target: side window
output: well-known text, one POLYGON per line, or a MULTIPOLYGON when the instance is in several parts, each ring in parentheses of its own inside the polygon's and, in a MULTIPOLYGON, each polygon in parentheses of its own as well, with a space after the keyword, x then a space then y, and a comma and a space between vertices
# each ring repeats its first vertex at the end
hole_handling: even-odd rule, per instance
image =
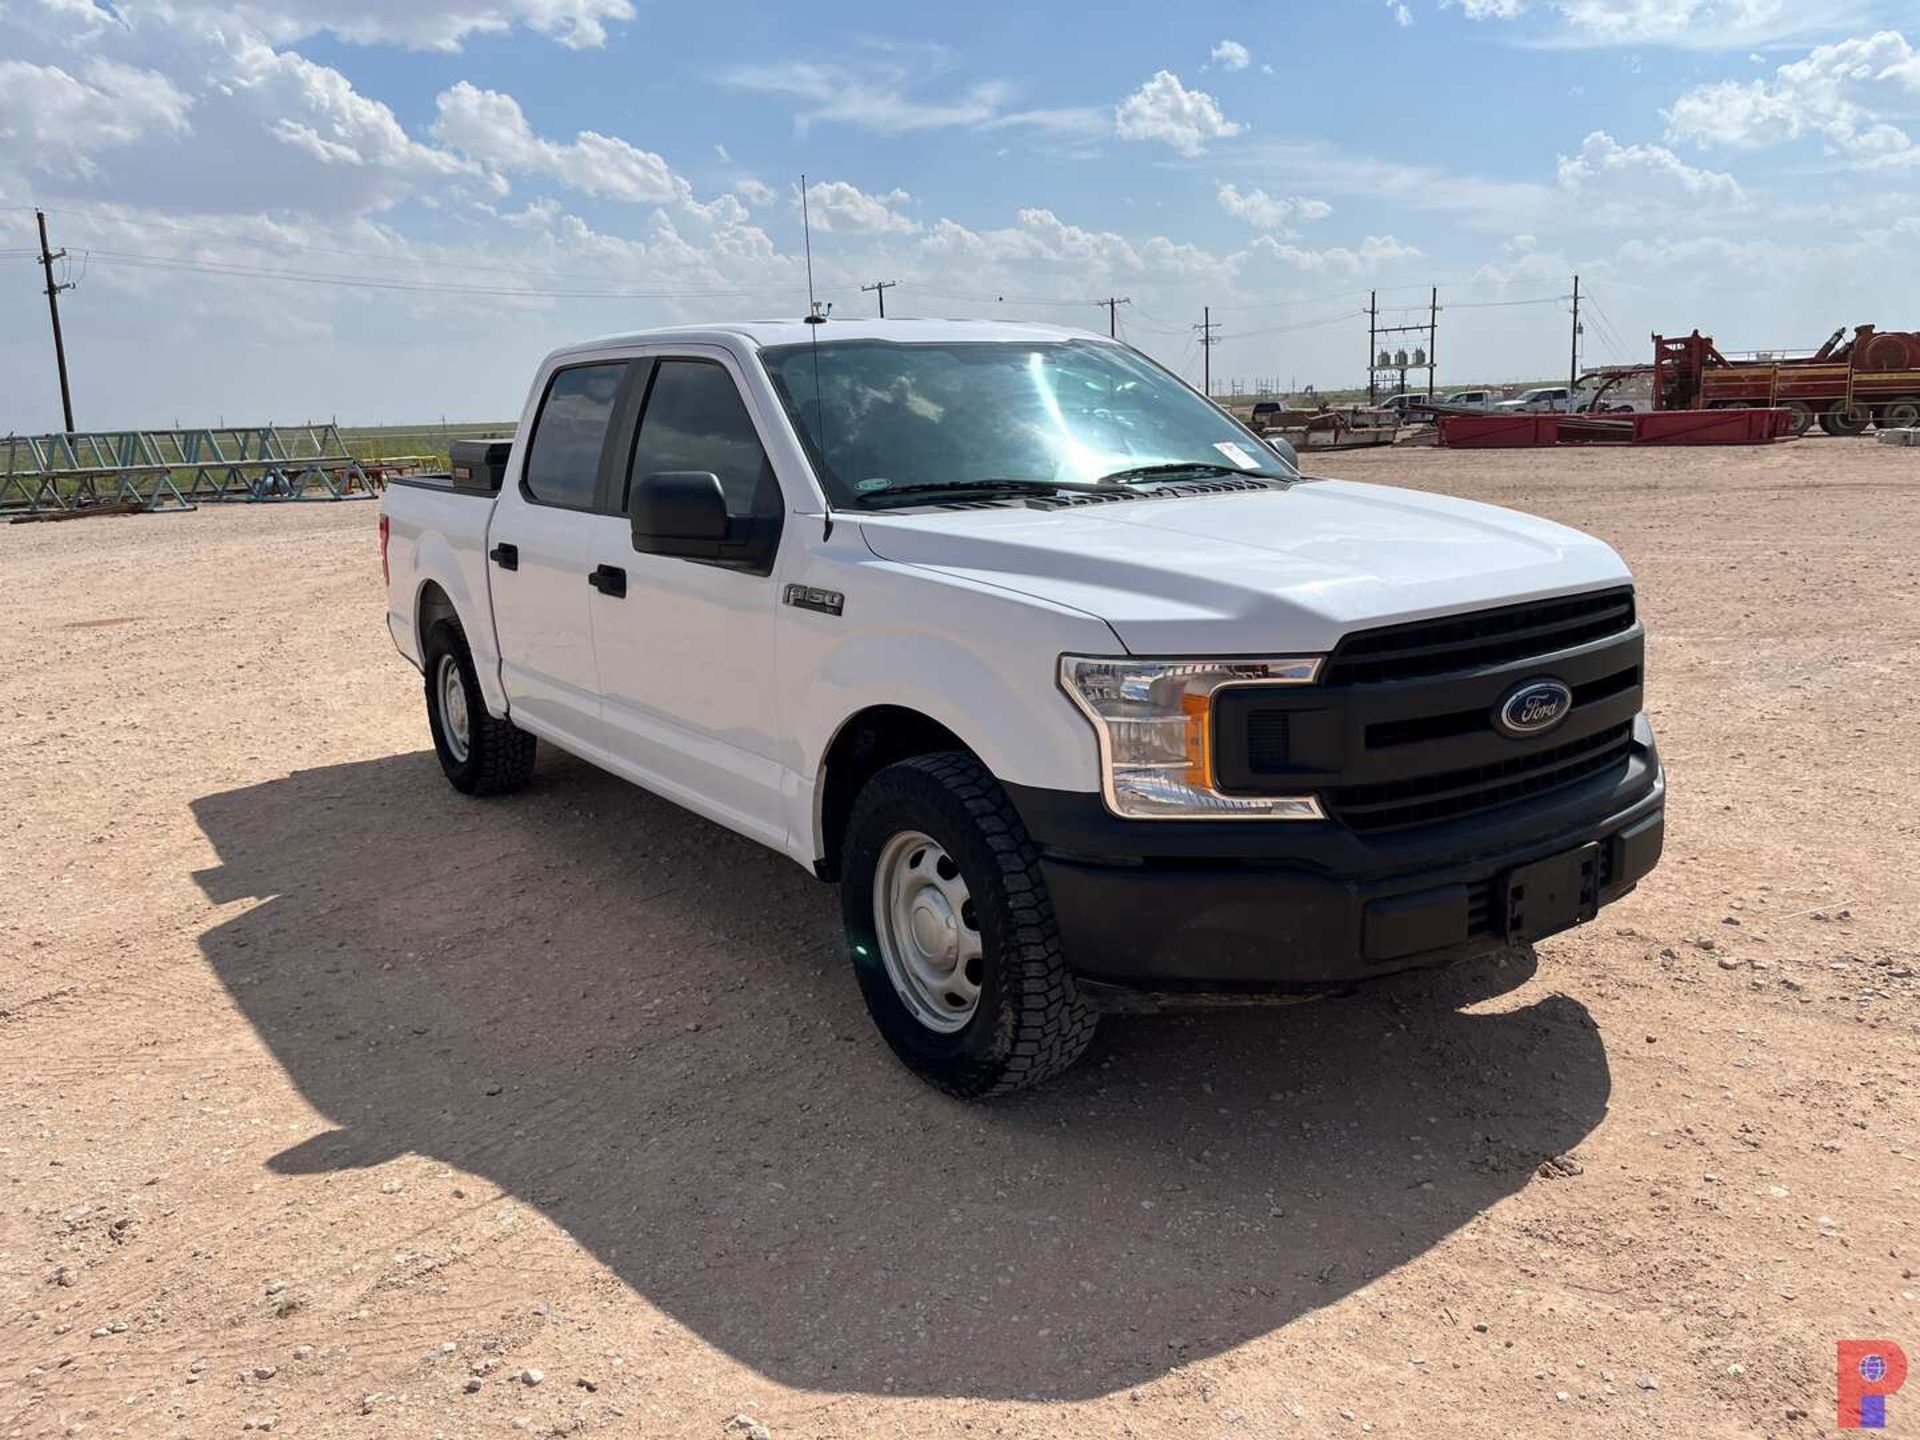
POLYGON ((778 514, 779 492, 772 470, 745 406, 729 373, 716 362, 667 358, 659 363, 649 392, 628 474, 627 487, 650 474, 675 471, 710 472, 718 477, 731 515, 740 516, 778 514))
POLYGON ((529 497, 537 502, 574 508, 591 508, 595 503, 602 447, 618 395, 629 368, 627 362, 575 366, 555 373, 535 424, 522 482, 529 497))

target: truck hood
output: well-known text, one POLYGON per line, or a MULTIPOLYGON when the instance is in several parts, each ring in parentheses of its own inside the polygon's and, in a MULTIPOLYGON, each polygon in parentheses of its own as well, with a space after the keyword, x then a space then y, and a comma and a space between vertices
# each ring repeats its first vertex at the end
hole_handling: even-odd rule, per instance
POLYGON ((1546 597, 1627 581, 1628 570, 1610 547, 1569 527, 1494 506, 1394 487, 1315 480, 1277 491, 1151 499, 1049 511, 1015 507, 862 516, 859 522, 868 547, 884 560, 930 569, 1088 613, 1106 621, 1129 651, 1138 654, 1263 654, 1328 651, 1348 632, 1400 621, 1546 597))

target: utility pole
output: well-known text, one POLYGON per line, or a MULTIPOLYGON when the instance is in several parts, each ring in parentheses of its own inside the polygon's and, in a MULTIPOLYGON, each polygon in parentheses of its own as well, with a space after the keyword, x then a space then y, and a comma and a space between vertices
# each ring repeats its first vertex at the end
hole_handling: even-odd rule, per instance
POLYGON ((1570 349, 1569 392, 1577 385, 1579 365, 1579 339, 1581 331, 1579 316, 1579 277, 1576 273, 1573 277, 1572 306, 1572 319, 1570 349))
POLYGON ((885 319, 885 306, 884 293, 887 288, 896 288, 898 282, 888 281, 878 281, 871 284, 860 285, 861 292, 871 292, 876 293, 879 307, 879 318, 885 319))
POLYGON ((1203 322, 1194 328, 1200 332, 1200 342, 1203 352, 1203 393, 1212 398, 1210 371, 1210 351, 1218 341, 1214 333, 1218 325, 1210 320, 1210 307, 1203 307, 1203 322))
POLYGON ((71 283, 55 283, 51 264, 57 259, 64 259, 68 251, 50 252, 48 241, 45 212, 36 211, 41 250, 40 260, 43 267, 49 304, 66 433, 74 433, 75 427, 58 303, 58 293, 74 288, 71 283))
POLYGON ((1368 377, 1368 403, 1370 407, 1376 400, 1376 379, 1375 372, 1378 311, 1377 290, 1370 291, 1368 352, 1366 373, 1368 377))
POLYGON ((1131 303, 1130 298, 1124 297, 1111 297, 1105 300, 1095 302, 1096 306, 1107 308, 1109 312, 1109 330, 1110 338, 1117 338, 1117 305, 1131 303))
POLYGON ((1431 401, 1435 396, 1435 382, 1437 370, 1437 286, 1430 288, 1430 320, 1428 330, 1428 353, 1427 357, 1429 374, 1428 397, 1431 401))

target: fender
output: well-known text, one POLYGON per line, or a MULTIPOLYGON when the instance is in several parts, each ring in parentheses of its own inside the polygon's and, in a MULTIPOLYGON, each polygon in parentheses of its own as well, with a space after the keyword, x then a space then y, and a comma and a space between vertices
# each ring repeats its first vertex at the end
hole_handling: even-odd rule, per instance
POLYGON ((1063 652, 1125 653, 1105 623, 1092 616, 966 580, 879 562, 860 566, 861 611, 887 617, 885 627, 838 636, 829 622, 798 618, 783 632, 782 659, 811 680, 791 692, 788 803, 790 855, 809 866, 825 852, 822 812, 824 762, 835 740, 853 716, 876 706, 893 706, 918 713, 952 731, 1001 781, 1051 789, 1100 791, 1098 745, 1090 725, 1057 684, 1057 656, 1063 652), (935 615, 963 605, 973 624, 956 634, 935 615))
POLYGON ((428 583, 436 583, 452 603, 465 634, 489 714, 503 718, 508 715, 508 702, 499 678, 500 660, 492 617, 490 594, 473 586, 451 542, 442 532, 434 531, 423 534, 415 548, 411 624, 416 666, 425 644, 420 625, 423 593, 428 583))

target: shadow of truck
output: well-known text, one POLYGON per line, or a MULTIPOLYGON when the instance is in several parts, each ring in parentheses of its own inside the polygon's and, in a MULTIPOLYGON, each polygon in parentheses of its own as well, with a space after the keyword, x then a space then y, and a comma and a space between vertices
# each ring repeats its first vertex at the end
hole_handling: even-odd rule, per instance
POLYGON ((1531 975, 1530 953, 1381 983, 1345 1003, 1108 1022, 1086 1064, 1046 1089, 982 1108, 946 1101, 899 1070, 868 1023, 840 950, 835 897, 788 861, 567 757, 547 756, 532 788, 512 801, 476 804, 446 790, 430 751, 328 767, 200 799, 193 808, 221 863, 197 877, 214 901, 263 901, 201 937, 205 955, 293 1083, 338 1127, 274 1157, 282 1173, 334 1172, 416 1152, 484 1177, 546 1214, 635 1291, 732 1357, 789 1386, 901 1394, 1068 1399, 1108 1393, 1271 1331, 1415 1257, 1530 1180, 1540 1161, 1575 1146, 1605 1114, 1610 1079, 1603 1043, 1583 1006, 1559 994, 1498 1012, 1460 1010, 1531 975))

